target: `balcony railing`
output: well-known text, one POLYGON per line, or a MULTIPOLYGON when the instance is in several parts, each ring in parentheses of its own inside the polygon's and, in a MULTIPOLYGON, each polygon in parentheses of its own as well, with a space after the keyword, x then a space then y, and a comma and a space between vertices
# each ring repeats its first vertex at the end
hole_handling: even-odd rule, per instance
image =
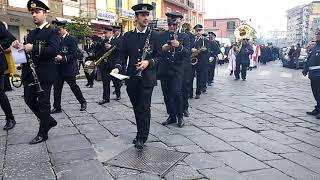
POLYGON ((189 7, 193 9, 194 7, 194 3, 190 1, 188 1, 187 4, 189 7))

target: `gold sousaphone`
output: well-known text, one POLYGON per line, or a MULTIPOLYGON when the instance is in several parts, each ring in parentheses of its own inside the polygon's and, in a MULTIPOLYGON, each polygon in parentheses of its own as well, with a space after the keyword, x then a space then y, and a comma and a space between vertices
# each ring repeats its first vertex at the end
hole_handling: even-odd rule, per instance
POLYGON ((249 39, 249 40, 253 38, 253 28, 252 28, 248 25, 244 23, 242 24, 235 29, 234 34, 237 41, 237 46, 236 44, 235 50, 238 54, 239 53, 242 47, 242 40, 245 39, 249 39))

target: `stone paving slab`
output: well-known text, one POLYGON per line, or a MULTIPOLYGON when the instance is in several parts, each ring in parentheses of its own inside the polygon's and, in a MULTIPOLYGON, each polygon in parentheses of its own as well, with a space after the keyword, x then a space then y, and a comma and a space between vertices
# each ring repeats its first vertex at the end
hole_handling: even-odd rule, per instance
POLYGON ((219 167, 214 169, 210 169, 200 170, 201 174, 202 174, 207 178, 210 180, 247 180, 247 178, 239 173, 233 169, 227 166, 223 167, 219 167))
POLYGON ((268 164, 272 167, 273 167, 290 176, 299 180, 313 180, 320 179, 320 175, 303 167, 288 160, 275 160, 266 162, 268 164))
POLYGON ((193 153, 195 154, 190 154, 190 155, 186 157, 184 161, 190 166, 195 169, 199 170, 200 169, 210 169, 225 166, 223 162, 217 158, 214 157, 206 153, 193 153))
POLYGON ((272 168, 274 169, 265 169, 254 171, 247 172, 241 173, 249 180, 294 180, 294 179, 285 174, 281 172, 276 169, 272 168))
POLYGON ((86 149, 92 147, 91 145, 86 138, 82 135, 66 135, 64 136, 58 136, 54 138, 49 138, 47 142, 49 152, 54 153, 68 151, 86 149))
POLYGON ((211 153, 211 155, 221 160, 226 164, 232 168, 239 172, 250 171, 254 170, 263 169, 269 168, 269 166, 257 160, 252 157, 247 155, 244 153, 240 151, 232 151, 228 152, 223 152, 211 153))
POLYGON ((82 161, 76 162, 69 164, 59 165, 54 169, 56 169, 57 177, 58 180, 89 180, 87 179, 94 180, 113 180, 112 176, 111 176, 98 160, 90 160, 88 161, 82 161))
POLYGON ((232 142, 231 145, 235 147, 241 151, 257 159, 258 160, 262 161, 278 159, 283 159, 279 155, 272 153, 252 143, 248 142, 232 142))
MULTIPOLYGON (((179 128, 175 125, 164 126, 160 123, 166 120, 167 116, 160 85, 155 87, 152 99, 150 136, 146 145, 166 149, 190 153, 184 160, 171 169, 165 179, 230 179, 279 180, 300 180, 319 180, 320 138, 320 121, 311 116, 305 115, 306 111, 313 110, 314 100, 310 88, 310 80, 302 77, 301 72, 282 68, 278 61, 248 72, 248 80, 236 82, 229 76, 225 65, 219 67, 219 73, 216 77, 214 86, 208 88, 208 94, 202 95, 200 100, 190 99, 190 117, 185 118, 186 124, 185 128, 179 128), (291 75, 282 78, 283 73, 291 75)), ((7 179, 35 180, 40 179, 75 179, 79 180, 98 179, 126 179, 130 180, 139 179, 154 180, 163 179, 158 176, 122 168, 107 166, 103 166, 103 162, 111 158, 132 146, 132 140, 136 135, 136 124, 131 104, 125 91, 125 85, 121 90, 123 99, 100 106, 95 103, 101 99, 102 87, 101 82, 96 82, 93 88, 84 88, 86 80, 77 80, 88 103, 87 111, 79 112, 80 106, 69 87, 63 88, 62 101, 63 112, 51 115, 58 121, 58 125, 49 132, 49 141, 40 145, 31 146, 27 144, 36 134, 38 129, 38 121, 23 101, 21 88, 7 94, 10 99, 14 114, 17 121, 17 127, 8 132, 0 131, 0 177, 7 179)), ((0 110, 0 124, 4 124, 4 113, 0 110)))
POLYGON ((196 136, 190 136, 189 139, 190 139, 196 144, 206 151, 207 152, 227 151, 235 150, 235 148, 234 148, 225 142, 211 135, 198 135, 196 136))

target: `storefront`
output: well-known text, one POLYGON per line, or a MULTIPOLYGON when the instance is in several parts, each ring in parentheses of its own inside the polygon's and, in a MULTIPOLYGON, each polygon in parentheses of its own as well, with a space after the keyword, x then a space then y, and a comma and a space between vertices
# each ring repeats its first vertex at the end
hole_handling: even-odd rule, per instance
POLYGON ((94 31, 94 35, 101 35, 101 33, 106 26, 114 24, 116 20, 117 15, 114 13, 109 12, 101 10, 97 10, 96 13, 96 18, 95 20, 91 20, 91 26, 95 32, 94 31))

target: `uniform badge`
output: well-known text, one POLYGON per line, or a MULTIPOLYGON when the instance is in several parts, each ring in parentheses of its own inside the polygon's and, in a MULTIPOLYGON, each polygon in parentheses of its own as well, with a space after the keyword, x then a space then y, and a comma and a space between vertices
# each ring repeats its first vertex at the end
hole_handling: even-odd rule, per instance
POLYGON ((142 9, 143 10, 148 10, 147 6, 143 6, 142 9))
POLYGON ((35 8, 37 6, 36 3, 32 2, 30 6, 32 7, 30 8, 35 8))

